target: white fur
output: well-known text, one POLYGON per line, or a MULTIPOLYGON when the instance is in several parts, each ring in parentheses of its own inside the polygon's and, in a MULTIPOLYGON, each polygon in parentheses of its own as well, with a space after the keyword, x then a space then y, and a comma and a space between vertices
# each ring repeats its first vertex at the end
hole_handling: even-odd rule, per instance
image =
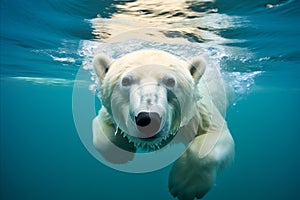
MULTIPOLYGON (((126 153, 126 150, 134 151, 138 144, 141 140, 131 142, 128 130, 132 130, 132 127, 127 127, 126 122, 130 109, 139 109, 139 106, 135 107, 139 100, 135 99, 131 101, 129 97, 133 90, 128 90, 128 95, 120 86, 120 80, 123 75, 127 73, 132 73, 138 80, 135 86, 143 87, 142 83, 147 85, 151 80, 155 84, 160 84, 160 81, 165 74, 170 74, 175 77, 178 85, 173 90, 180 104, 180 108, 165 108, 164 120, 179 121, 178 126, 178 133, 187 141, 191 141, 188 148, 180 158, 175 162, 170 174, 169 183, 170 192, 180 200, 191 200, 195 198, 202 198, 214 184, 217 172, 221 168, 227 166, 233 160, 234 154, 234 143, 222 114, 226 108, 226 103, 216 106, 214 102, 220 101, 222 96, 218 90, 223 90, 222 79, 215 80, 221 82, 221 84, 216 83, 210 84, 209 77, 204 75, 200 81, 205 69, 204 63, 198 60, 188 63, 162 51, 152 50, 143 50, 132 53, 112 62, 107 73, 103 77, 103 71, 108 66, 107 61, 100 57, 96 57, 101 61, 95 61, 95 67, 102 84, 100 88, 103 106, 99 114, 93 123, 94 145, 101 154, 110 161, 120 163, 133 159, 132 154, 126 153), (108 155, 116 148, 115 145, 125 150, 120 157, 112 160, 108 155), (179 109, 181 112, 181 119, 172 119, 170 114, 174 109, 179 109), (114 136, 115 128, 116 124, 124 132, 125 138, 121 136, 114 136), (189 72, 192 65, 197 70, 193 77, 189 72), (160 66, 159 70, 150 68, 140 68, 147 65, 152 66, 160 66), (118 109, 118 113, 112 111, 118 109)), ((162 86, 159 86, 160 98, 165 98, 162 86)), ((149 89, 154 94, 155 96, 155 90, 149 89)), ((159 147, 160 143, 156 143, 156 147, 159 147)), ((174 134, 171 130, 169 134, 174 134)))

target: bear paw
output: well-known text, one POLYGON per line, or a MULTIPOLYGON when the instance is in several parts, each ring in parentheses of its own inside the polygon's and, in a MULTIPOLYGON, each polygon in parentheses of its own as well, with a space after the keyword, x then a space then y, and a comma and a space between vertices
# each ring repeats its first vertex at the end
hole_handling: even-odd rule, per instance
POLYGON ((213 164, 206 161, 206 159, 200 160, 196 160, 191 158, 191 156, 186 156, 184 155, 176 161, 170 173, 169 182, 169 190, 172 195, 180 200, 192 200, 196 198, 201 199, 210 189, 214 183, 216 176, 216 166, 213 164))

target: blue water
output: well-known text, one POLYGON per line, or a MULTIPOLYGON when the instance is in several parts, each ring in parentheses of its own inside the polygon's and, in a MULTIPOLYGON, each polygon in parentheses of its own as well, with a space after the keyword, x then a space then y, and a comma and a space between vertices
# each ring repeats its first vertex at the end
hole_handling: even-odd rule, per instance
MULTIPOLYGON (((0 5, 1 34, 0 51, 1 74, 0 163, 0 199, 7 199, 127 199, 173 199, 167 189, 168 174, 171 166, 150 173, 140 174, 123 173, 109 168, 97 160, 86 150, 79 137, 73 120, 72 109, 72 96, 74 80, 79 69, 89 65, 92 56, 98 52, 105 52, 113 57, 142 47, 156 47, 177 54, 185 53, 185 57, 193 56, 189 46, 181 46, 177 44, 151 43, 143 41, 132 41, 112 45, 101 42, 93 35, 92 20, 100 16, 106 20, 119 10, 114 5, 125 4, 125 1, 81 0, 47 0, 41 1, 1 0, 0 5)), ((259 199, 266 200, 299 199, 300 169, 300 119, 298 114, 300 110, 300 2, 296 0, 218 1, 214 3, 195 4, 189 8, 196 12, 206 12, 207 16, 198 20, 204 23, 202 29, 228 40, 224 42, 202 40, 192 47, 202 49, 222 70, 224 77, 233 89, 234 98, 226 117, 231 131, 236 143, 236 158, 234 164, 228 169, 220 173, 215 186, 204 199, 210 200, 214 199, 247 200, 259 199)), ((87 91, 93 90, 94 80, 86 80, 83 84, 87 91)), ((87 75, 90 67, 86 67, 87 75)))

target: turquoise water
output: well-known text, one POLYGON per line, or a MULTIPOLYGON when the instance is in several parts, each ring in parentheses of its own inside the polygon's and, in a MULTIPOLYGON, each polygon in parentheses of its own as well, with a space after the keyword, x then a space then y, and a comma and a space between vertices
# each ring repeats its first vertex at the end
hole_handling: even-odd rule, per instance
MULTIPOLYGON (((300 2, 296 0, 282 1, 216 1, 215 3, 195 4, 189 9, 206 15, 198 20, 203 24, 201 29, 227 40, 223 41, 216 38, 210 40, 200 39, 195 35, 185 35, 197 41, 189 45, 154 43, 139 40, 113 44, 105 44, 93 35, 92 20, 99 16, 105 19, 120 11, 113 5, 125 4, 125 1, 48 0, 42 1, 1 0, 1 25, 0 59, 1 65, 1 92, 0 145, 1 199, 143 199, 173 199, 168 192, 167 183, 170 166, 157 171, 141 174, 132 174, 117 171, 107 167, 93 157, 86 149, 79 138, 73 118, 72 107, 72 96, 74 80, 79 69, 85 67, 88 75, 91 58, 95 53, 104 52, 115 58, 132 50, 148 47, 153 47, 189 58, 202 51, 221 69, 225 79, 233 89, 234 98, 226 116, 231 131, 236 143, 236 162, 228 169, 220 173, 215 186, 204 199, 252 200, 257 199, 299 199, 298 190, 300 183, 299 161, 300 143, 300 122, 298 114, 300 110, 300 28, 298 20, 300 16, 300 2)), ((94 88, 94 81, 87 79, 82 84, 89 93, 94 88)), ((87 118, 86 124, 93 119, 87 118)))

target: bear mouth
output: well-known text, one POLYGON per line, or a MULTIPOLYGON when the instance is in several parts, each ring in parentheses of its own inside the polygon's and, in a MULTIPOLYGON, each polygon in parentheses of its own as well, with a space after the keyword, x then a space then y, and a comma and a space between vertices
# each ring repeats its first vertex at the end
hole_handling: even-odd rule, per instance
POLYGON ((134 137, 123 132, 122 135, 127 138, 129 142, 134 144, 135 147, 144 150, 142 151, 150 152, 155 151, 160 149, 166 145, 173 139, 176 134, 177 133, 172 134, 168 134, 165 136, 160 136, 160 134, 158 134, 149 138, 140 138, 134 137))
POLYGON ((169 143, 175 136, 178 130, 177 129, 172 131, 170 129, 169 124, 165 124, 165 126, 157 133, 151 136, 146 138, 136 137, 129 134, 119 129, 121 131, 117 131, 124 137, 127 138, 129 142, 134 144, 135 147, 147 152, 150 152, 155 151, 160 149, 169 143))

